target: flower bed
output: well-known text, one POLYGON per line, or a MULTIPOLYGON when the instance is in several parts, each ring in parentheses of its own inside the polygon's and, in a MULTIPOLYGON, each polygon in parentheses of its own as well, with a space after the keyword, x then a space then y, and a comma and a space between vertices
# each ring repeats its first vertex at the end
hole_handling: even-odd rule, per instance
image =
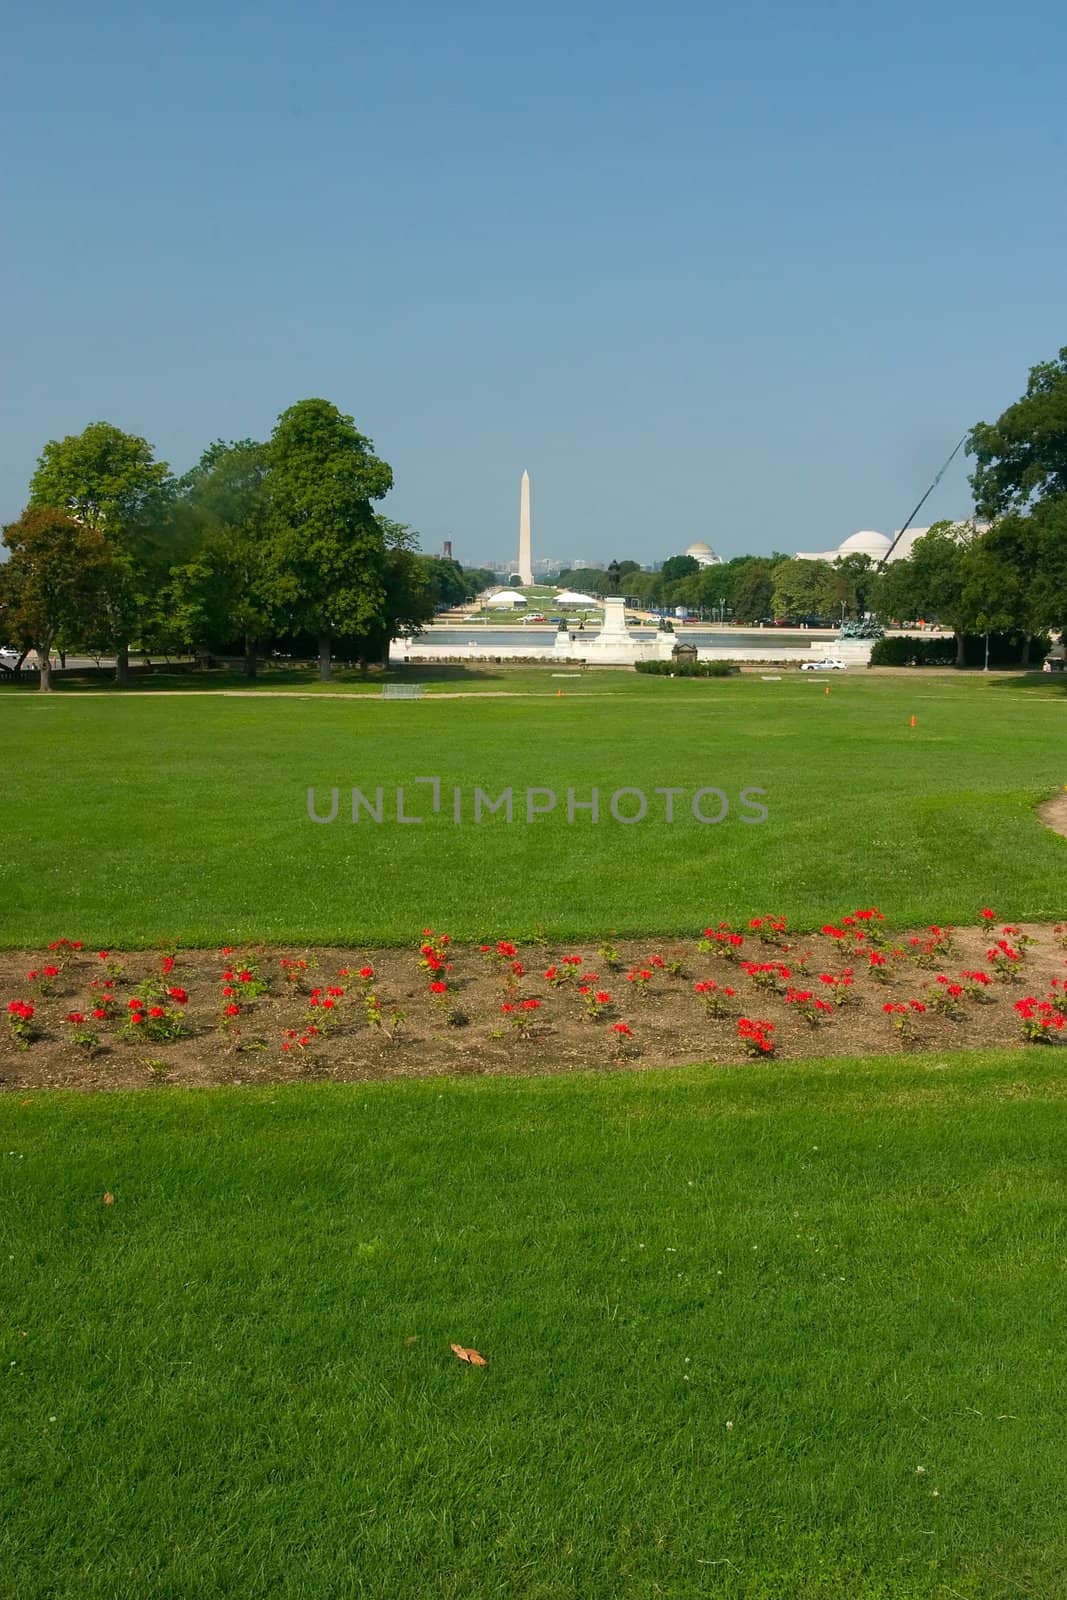
POLYGON ((447 934, 427 928, 408 950, 233 948, 120 953, 58 938, 45 953, 7 953, 0 957, 0 1089, 52 1086, 104 1088, 168 1081, 190 1084, 265 1080, 312 1075, 352 1080, 463 1073, 546 1073, 705 1061, 722 1064, 898 1050, 1067 1045, 1067 925, 1007 925, 986 907, 974 927, 887 934, 880 911, 865 907, 809 934, 793 933, 780 916, 759 916, 736 928, 722 922, 657 946, 596 939, 569 949, 516 939, 459 947, 447 934))

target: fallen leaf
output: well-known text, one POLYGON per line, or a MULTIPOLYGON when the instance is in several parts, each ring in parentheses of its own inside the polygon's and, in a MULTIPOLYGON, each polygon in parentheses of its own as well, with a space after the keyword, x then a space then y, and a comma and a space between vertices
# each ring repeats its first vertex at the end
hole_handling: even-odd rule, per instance
POLYGON ((103 1204, 109 1206, 114 1204, 114 1195, 109 1191, 104 1193, 103 1198, 103 1204))
POLYGON ((404 1345, 408 1347, 412 1346, 417 1340, 418 1336, 409 1336, 404 1339, 404 1345))
POLYGON ((450 1348, 459 1360, 475 1366, 487 1366, 487 1361, 477 1350, 464 1347, 458 1344, 452 1343, 450 1348))

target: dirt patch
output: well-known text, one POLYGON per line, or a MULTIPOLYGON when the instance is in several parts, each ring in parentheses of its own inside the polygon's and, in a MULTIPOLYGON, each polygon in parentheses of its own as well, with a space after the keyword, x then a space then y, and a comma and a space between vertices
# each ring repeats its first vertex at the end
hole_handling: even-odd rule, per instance
MULTIPOLYGON (((742 1017, 768 1024, 775 1059, 1014 1045, 1026 1037, 1016 1002, 1026 996, 1067 1008, 1067 929, 1062 925, 995 926, 883 936, 877 923, 847 920, 831 934, 718 930, 709 938, 601 947, 502 946, 485 949, 446 943, 429 957, 419 949, 242 949, 99 953, 70 947, 0 955, 0 1091, 52 1087, 100 1090, 167 1084, 196 1085, 322 1078, 359 1082, 448 1075, 549 1075, 581 1070, 653 1069, 701 1061, 730 1066, 752 1055, 738 1029, 742 1017), (997 939, 1013 954, 991 962, 997 939)), ((1050 1027, 1041 1042, 1067 1044, 1067 1028, 1050 1027)))
POLYGON ((1067 787, 1064 792, 1050 799, 1039 808, 1038 814, 1040 819, 1047 827, 1067 838, 1067 787))

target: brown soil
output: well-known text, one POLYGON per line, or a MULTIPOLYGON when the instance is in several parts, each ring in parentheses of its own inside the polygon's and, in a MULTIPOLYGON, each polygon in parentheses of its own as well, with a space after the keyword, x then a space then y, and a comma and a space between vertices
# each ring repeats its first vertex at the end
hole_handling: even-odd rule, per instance
POLYGON ((1067 836, 1067 789, 1062 793, 1052 798, 1040 807, 1038 814, 1042 822, 1050 829, 1062 835, 1067 836))
POLYGON ((171 1083, 189 1086, 309 1079, 372 1081, 445 1075, 548 1075, 580 1070, 651 1069, 704 1061, 727 1066, 747 1058, 736 1028, 741 1015, 774 1023, 775 1058, 785 1060, 899 1050, 995 1047, 1023 1042, 1014 1002, 1025 995, 1045 999, 1067 976, 1066 935, 1058 928, 1027 924, 1020 972, 990 985, 982 1001, 960 997, 952 1014, 909 1012, 907 1034, 900 1036, 883 1005, 929 999, 942 991, 937 975, 956 981, 964 969, 991 970, 985 954, 1001 928, 955 929, 950 950, 922 961, 906 935, 895 936, 905 955, 889 958, 891 981, 876 983, 861 947, 822 935, 785 935, 786 948, 763 945, 746 929, 741 958, 785 964, 791 975, 768 990, 728 959, 698 949, 698 940, 619 945, 617 970, 592 948, 526 945, 517 952, 526 969, 509 994, 504 985, 509 962, 494 963, 472 946, 450 948, 452 994, 435 1002, 417 950, 312 950, 179 951, 166 983, 187 990, 182 1038, 157 1042, 124 1025, 131 996, 146 999, 145 983, 161 972, 160 952, 110 955, 118 1014, 113 1022, 86 1021, 99 1040, 91 1051, 72 1043, 68 1012, 92 1013, 92 984, 110 970, 93 952, 6 952, 0 960, 0 1091, 48 1087, 102 1090, 171 1083), (596 1021, 588 1018, 576 986, 554 988, 543 973, 570 953, 581 955, 613 1002, 596 1021), (851 965, 855 975, 847 1000, 813 1028, 783 996, 789 984, 821 996, 832 991, 819 974, 840 974, 851 965), (231 1036, 220 1023, 222 974, 251 968, 268 984, 267 992, 242 1008, 231 1036), (309 1005, 310 990, 331 985, 344 989, 334 1026, 318 1037, 306 1032, 307 1022, 323 1014, 309 1005), (709 978, 736 991, 726 1018, 709 1017, 693 982, 709 978), (24 1046, 6 1033, 9 1000, 33 1001, 32 1039, 24 1046), (530 1015, 535 1036, 522 1037, 501 1012, 502 1002, 526 997, 542 1002, 530 1015), (49 995, 27 981, 26 973, 52 963, 63 967, 49 995), (385 1028, 370 1027, 364 1009, 364 989, 380 997, 385 1028), (281 961, 285 958, 306 961, 299 988, 287 981, 281 961), (642 965, 654 975, 642 994, 626 975, 642 965), (648 963, 650 955, 683 964, 675 975, 648 963), (366 986, 355 974, 369 962, 376 976, 366 986), (628 1023, 632 1038, 616 1035, 614 1022, 628 1023), (405 1014, 398 1027, 390 1022, 397 1009, 405 1014))

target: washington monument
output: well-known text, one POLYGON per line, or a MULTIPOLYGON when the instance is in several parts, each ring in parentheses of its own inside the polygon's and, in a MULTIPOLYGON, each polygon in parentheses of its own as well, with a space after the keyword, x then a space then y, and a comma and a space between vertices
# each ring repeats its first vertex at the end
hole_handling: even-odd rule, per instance
POLYGON ((520 489, 520 519, 518 568, 521 584, 532 587, 534 581, 532 569, 531 542, 530 483, 529 473, 525 469, 522 475, 520 489))

